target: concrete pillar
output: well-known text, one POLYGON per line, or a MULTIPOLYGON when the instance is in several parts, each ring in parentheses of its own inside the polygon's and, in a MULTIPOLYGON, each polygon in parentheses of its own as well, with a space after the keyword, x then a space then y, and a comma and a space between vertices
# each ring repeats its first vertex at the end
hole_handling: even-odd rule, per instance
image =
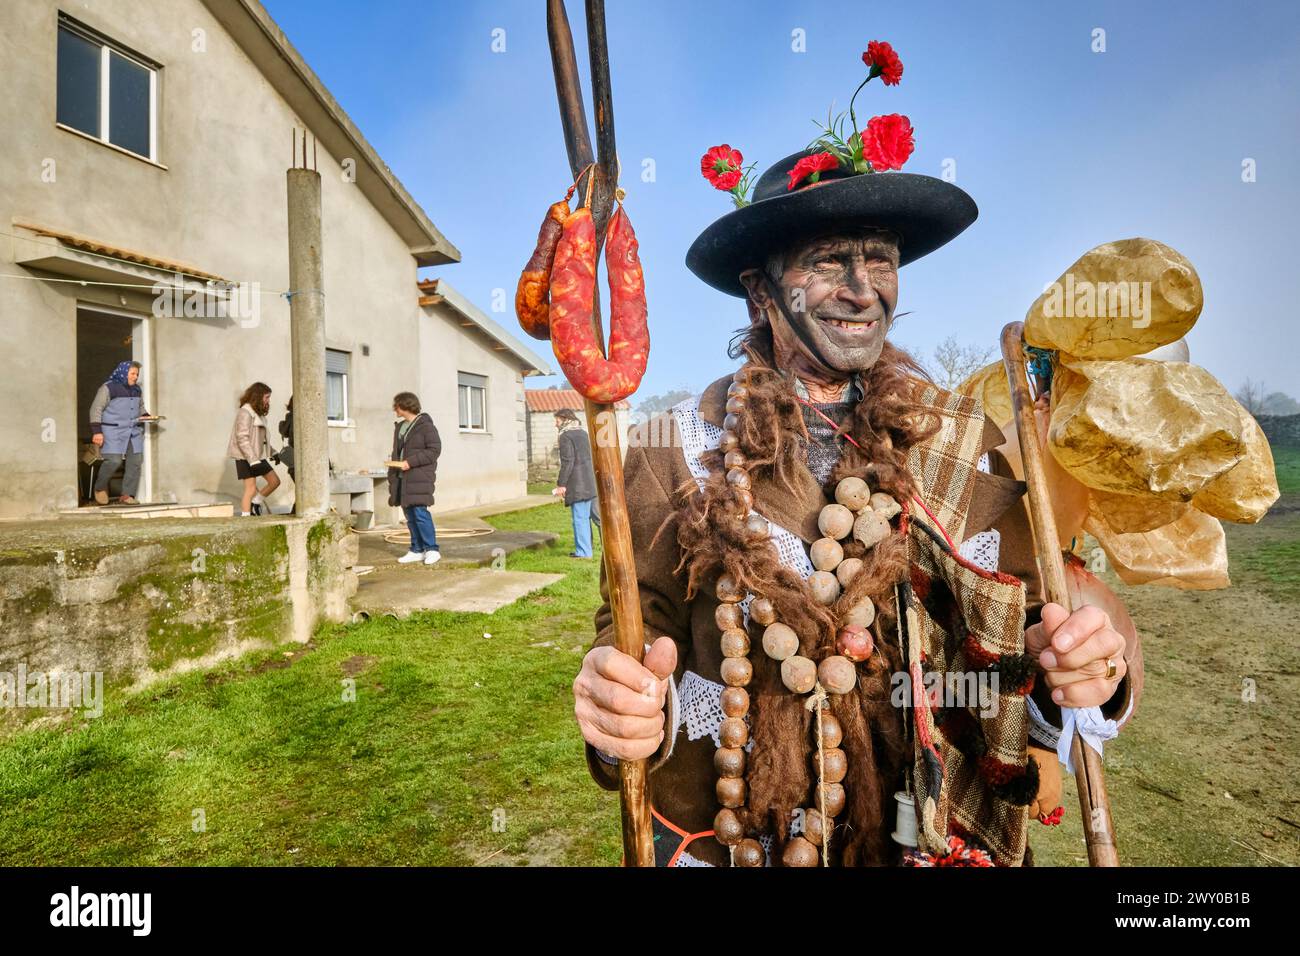
POLYGON ((290 310, 292 351, 293 445, 295 460, 295 512, 300 515, 322 515, 330 509, 325 363, 325 325, 321 215, 321 177, 315 170, 292 168, 287 171, 290 310))

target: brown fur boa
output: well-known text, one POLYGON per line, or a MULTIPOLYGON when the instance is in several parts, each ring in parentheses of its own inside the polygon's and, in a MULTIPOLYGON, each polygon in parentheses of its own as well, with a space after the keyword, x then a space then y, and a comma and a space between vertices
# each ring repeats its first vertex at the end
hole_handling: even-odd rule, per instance
MULTIPOLYGON (((674 515, 689 599, 702 590, 711 591, 720 573, 730 573, 744 590, 770 598, 780 619, 798 633, 801 654, 817 662, 834 653, 839 621, 852 606, 869 597, 878 609, 872 628, 876 652, 858 668, 859 682, 854 692, 830 696, 830 711, 841 723, 850 776, 845 780, 846 802, 831 843, 832 857, 843 865, 884 865, 896 861, 897 849, 890 839, 892 795, 901 782, 906 752, 900 711, 890 705, 890 677, 902 668, 895 630, 894 585, 908 577, 907 536, 896 533, 868 551, 856 540, 845 546, 845 557, 860 557, 865 565, 831 608, 814 602, 803 578, 778 562, 772 547, 755 547, 739 516, 736 491, 725 481, 721 453, 715 450, 702 456, 711 473, 701 489, 693 483, 681 489, 682 506, 674 515)), ((815 715, 805 707, 806 697, 790 693, 781 682, 780 665, 758 649, 761 628, 751 623, 753 678, 750 685, 752 749, 747 768, 748 798, 741 817, 748 833, 775 832, 779 849, 786 843, 794 809, 814 806, 815 715)), ((925 373, 907 353, 887 342, 878 361, 860 377, 866 394, 841 426, 862 448, 847 442, 826 489, 830 497, 839 480, 852 474, 864 478, 873 491, 885 491, 904 503, 917 488, 907 465, 908 449, 934 434, 941 423, 915 406, 912 399, 925 373)), ((797 468, 807 468, 797 436, 808 437, 791 380, 771 366, 770 351, 745 344, 747 409, 740 417, 739 446, 756 476, 766 471, 789 488, 797 468)))

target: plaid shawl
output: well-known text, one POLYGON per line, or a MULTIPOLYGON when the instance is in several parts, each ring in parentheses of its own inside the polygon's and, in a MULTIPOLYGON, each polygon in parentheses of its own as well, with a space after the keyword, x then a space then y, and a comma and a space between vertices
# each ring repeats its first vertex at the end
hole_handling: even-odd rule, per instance
POLYGON ((926 385, 921 402, 944 423, 938 435, 912 450, 910 465, 921 486, 925 509, 913 508, 907 518, 912 567, 910 581, 898 588, 904 628, 901 637, 911 687, 910 728, 913 741, 913 791, 916 796, 920 850, 939 856, 946 855, 953 835, 988 850, 997 865, 1021 865, 1025 854, 1027 806, 1037 790, 1037 767, 1027 760, 1027 694, 1033 685, 1033 662, 1024 654, 1025 586, 1015 576, 985 571, 961 557, 952 542, 960 542, 973 487, 983 423, 982 406, 974 399, 926 385))

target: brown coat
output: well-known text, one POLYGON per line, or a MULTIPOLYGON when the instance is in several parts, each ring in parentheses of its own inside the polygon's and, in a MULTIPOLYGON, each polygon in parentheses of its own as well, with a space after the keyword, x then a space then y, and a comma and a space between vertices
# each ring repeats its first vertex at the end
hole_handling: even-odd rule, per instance
MULTIPOLYGON (((675 491, 694 482, 681 449, 681 442, 670 415, 635 429, 623 468, 647 644, 666 634, 678 644, 677 683, 688 670, 719 684, 721 656, 714 614, 718 601, 709 588, 687 601, 684 576, 673 573, 680 556, 674 533, 655 534, 674 509, 675 491)), ((1038 621, 1043 598, 1024 497, 1025 484, 1015 479, 1005 458, 994 449, 1004 441, 1001 430, 986 418, 982 450, 989 452, 990 473, 978 472, 962 540, 991 527, 1001 532, 998 570, 1019 577, 1026 587, 1027 627, 1038 621)), ((710 831, 718 806, 714 795, 713 740, 707 735, 691 742, 681 726, 674 740, 667 738, 651 762, 651 798, 661 827, 665 820, 688 835, 710 831)), ((814 475, 804 469, 798 478, 796 496, 756 473, 753 477, 754 510, 811 544, 818 537, 817 516, 827 500, 814 475)), ((1109 717, 1120 717, 1140 693, 1142 682, 1141 647, 1135 640, 1124 650, 1129 674, 1103 712, 1109 717)), ((712 383, 700 399, 699 416, 721 428, 729 376, 712 383)), ((617 768, 587 746, 587 761, 594 778, 605 789, 618 788, 617 768)), ((726 862, 722 849, 711 836, 689 840, 685 848, 691 855, 716 865, 726 862)), ((602 575, 603 605, 596 614, 597 646, 615 643, 606 581, 602 575)), ((1046 717, 1059 725, 1060 713, 1040 680, 1033 695, 1046 717)), ((660 865, 679 842, 676 837, 656 842, 666 844, 660 865)), ((667 728, 671 730, 677 715, 667 714, 667 728)))

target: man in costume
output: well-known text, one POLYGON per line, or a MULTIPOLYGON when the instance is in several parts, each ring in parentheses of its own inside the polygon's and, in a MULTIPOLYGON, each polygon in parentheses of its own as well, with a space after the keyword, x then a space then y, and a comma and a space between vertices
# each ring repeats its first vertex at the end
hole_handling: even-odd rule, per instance
POLYGON ((703 282, 747 301, 750 323, 730 349, 743 366, 633 436, 624 468, 648 651, 642 665, 615 649, 609 597, 595 618, 599 634, 574 683, 575 711, 596 782, 615 790, 618 759, 648 758, 659 865, 880 865, 947 862, 962 854, 1006 866, 1025 863, 1027 819, 1053 810, 1060 792, 1052 731, 1062 725, 1062 708, 1098 708, 1113 731, 1131 716, 1142 682, 1137 636, 1119 634, 1100 608, 1044 606, 1022 484, 997 448, 1005 439, 975 399, 937 388, 910 357, 887 340, 899 298, 899 268, 943 246, 975 221, 977 206, 959 187, 929 176, 822 168, 815 181, 796 182, 799 152, 773 165, 757 181, 753 201, 718 219, 692 244, 686 264, 703 282), (896 806, 914 807, 915 827, 896 814, 896 806), (978 696, 945 692, 979 686, 978 696))

